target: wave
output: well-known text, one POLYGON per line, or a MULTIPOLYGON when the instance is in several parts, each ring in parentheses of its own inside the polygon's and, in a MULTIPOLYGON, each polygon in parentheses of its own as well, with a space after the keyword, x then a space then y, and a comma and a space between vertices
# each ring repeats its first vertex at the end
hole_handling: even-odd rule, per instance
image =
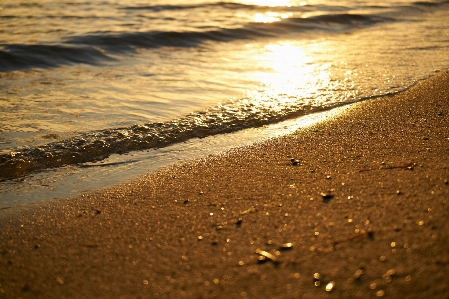
MULTIPOLYGON (((330 6, 322 4, 318 5, 309 5, 309 4, 297 6, 269 6, 231 2, 214 2, 212 3, 204 3, 196 5, 152 5, 130 6, 121 7, 122 10, 146 10, 156 12, 168 11, 185 10, 202 9, 206 8, 233 9, 237 10, 244 9, 279 11, 285 11, 286 7, 290 11, 318 10, 325 11, 346 10, 350 9, 348 7, 336 6, 330 6)), ((442 0, 440 1, 417 1, 409 3, 408 6, 412 7, 416 6, 437 7, 449 3, 449 0, 442 0)), ((371 7, 389 7, 391 6, 376 5, 371 7)))
POLYGON ((120 8, 123 10, 147 10, 155 12, 167 11, 182 10, 186 10, 210 8, 214 8, 219 7, 217 8, 235 9, 250 8, 259 9, 263 8, 262 6, 242 4, 241 3, 225 2, 215 2, 213 3, 205 3, 194 5, 152 5, 130 6, 125 6, 120 8))
MULTIPOLYGON (((312 5, 290 6, 271 6, 251 4, 247 4, 232 2, 214 2, 210 3, 203 3, 195 5, 190 4, 182 5, 152 5, 130 6, 124 6, 119 9, 126 10, 131 10, 146 11, 157 12, 185 10, 194 10, 198 9, 205 10, 217 9, 224 10, 222 9, 231 10, 252 10, 261 12, 264 11, 281 11, 300 12, 314 10, 316 9, 332 11, 339 7, 335 6, 319 5, 312 5)), ((348 8, 343 8, 346 10, 348 8)))
POLYGON ((434 7, 440 6, 449 3, 449 0, 444 0, 442 1, 435 2, 429 1, 430 2, 424 1, 420 1, 412 2, 411 5, 414 6, 434 7))
POLYGON ((274 23, 249 23, 240 28, 215 28, 204 31, 164 31, 130 32, 117 33, 105 32, 90 35, 76 36, 65 40, 62 45, 18 44, 4 45, 0 52, 0 71, 8 71, 35 67, 46 68, 55 67, 66 64, 82 63, 94 65, 107 61, 114 60, 112 54, 122 54, 134 52, 138 49, 145 49, 165 47, 195 47, 207 41, 224 42, 246 39, 254 39, 268 37, 290 36, 294 34, 307 34, 316 31, 327 33, 344 32, 376 24, 380 22, 391 21, 391 19, 383 17, 345 13, 347 14, 331 14, 314 16, 307 18, 288 18, 274 23))
POLYGON ((245 98, 235 102, 211 108, 208 110, 190 114, 184 117, 167 122, 151 123, 120 128, 95 131, 83 133, 69 139, 40 146, 18 149, 7 154, 0 154, 0 181, 20 177, 41 169, 61 167, 65 165, 76 164, 82 166, 82 163, 100 161, 113 154, 122 154, 132 151, 163 147, 172 144, 185 141, 192 138, 203 138, 209 136, 237 131, 247 128, 254 128, 311 113, 333 108, 343 104, 337 103, 326 106, 312 105, 307 105, 300 101, 287 103, 278 102, 262 105, 251 103, 250 99, 245 98))
POLYGON ((0 71, 8 71, 20 69, 24 69, 34 67, 46 68, 75 63, 82 63, 94 65, 99 64, 103 61, 113 59, 98 48, 90 46, 72 46, 50 45, 8 45, 3 47, 3 50, 0 50, 0 71))
POLYGON ((243 27, 239 28, 219 28, 207 31, 189 31, 185 32, 169 31, 133 32, 129 33, 113 34, 105 33, 101 35, 94 35, 80 36, 67 40, 67 44, 78 44, 96 46, 111 52, 119 52, 126 51, 138 48, 156 48, 168 46, 173 47, 194 47, 206 41, 210 41, 227 42, 242 39, 253 39, 263 37, 276 36, 313 30, 330 31, 335 32, 372 25, 387 19, 374 16, 369 16, 350 14, 339 14, 337 15, 323 15, 306 18, 289 18, 278 22, 268 23, 250 23, 243 27))
POLYGON ((383 96, 391 96, 402 91, 398 90, 392 92, 356 99, 326 104, 313 104, 313 101, 292 101, 284 102, 280 100, 272 99, 263 105, 255 104, 248 97, 237 100, 202 111, 189 114, 181 118, 165 122, 151 123, 82 133, 72 138, 40 146, 18 149, 6 154, 0 154, 0 182, 21 177, 38 170, 61 167, 75 164, 80 167, 84 167, 83 163, 101 161, 113 154, 123 154, 133 151, 164 147, 173 144, 186 141, 193 138, 203 138, 215 135, 234 132, 249 128, 255 128, 314 113, 327 110, 361 101, 374 99, 383 96))

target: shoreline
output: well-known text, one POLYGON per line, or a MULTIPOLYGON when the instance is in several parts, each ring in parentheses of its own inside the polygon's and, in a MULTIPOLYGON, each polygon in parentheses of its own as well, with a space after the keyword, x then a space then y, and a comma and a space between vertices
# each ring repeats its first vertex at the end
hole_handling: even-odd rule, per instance
POLYGON ((137 298, 141 297, 232 298, 360 298, 375 297, 398 298, 444 298, 449 296, 449 225, 447 221, 449 214, 449 71, 445 71, 399 94, 341 107, 343 112, 327 120, 299 130, 295 133, 217 155, 174 165, 148 174, 132 181, 67 199, 60 199, 14 209, 1 221, 0 296, 30 298, 137 298))
POLYGON ((25 178, 24 182, 15 183, 8 188, 0 183, 0 209, 9 209, 19 205, 34 204, 51 199, 55 199, 78 196, 83 193, 110 187, 139 177, 149 172, 164 168, 172 164, 218 154, 234 148, 243 147, 256 143, 262 142, 271 138, 294 133, 298 128, 306 127, 338 113, 339 108, 332 109, 305 115, 296 119, 289 119, 278 123, 247 129, 225 134, 221 134, 200 138, 192 139, 182 143, 176 143, 170 146, 144 151, 131 152, 126 155, 113 155, 98 163, 91 164, 95 167, 74 167, 69 165, 58 169, 48 169, 41 173, 37 173, 25 178))

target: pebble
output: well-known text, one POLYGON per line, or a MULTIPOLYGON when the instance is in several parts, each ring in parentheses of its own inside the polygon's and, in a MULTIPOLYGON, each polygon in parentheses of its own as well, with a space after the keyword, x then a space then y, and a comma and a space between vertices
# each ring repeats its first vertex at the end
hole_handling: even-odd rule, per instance
POLYGON ((384 290, 380 290, 376 292, 376 296, 379 297, 383 297, 385 295, 385 291, 384 290))
POLYGON ((63 283, 64 285, 64 279, 58 276, 57 275, 56 279, 58 283, 62 285, 63 283))
POLYGON ((396 270, 395 269, 391 269, 389 270, 385 273, 383 277, 384 277, 384 278, 387 282, 391 282, 393 277, 397 274, 396 270))
POLYGON ((320 282, 321 275, 319 273, 315 273, 313 274, 314 280, 314 285, 317 287, 321 285, 321 280, 320 282))
POLYGON ((330 281, 326 286, 326 288, 325 288, 327 292, 331 292, 335 287, 335 283, 334 281, 330 281))
POLYGON ((258 259, 258 263, 263 263, 267 261, 267 258, 264 256, 259 256, 258 259))
POLYGON ((301 163, 297 160, 293 158, 290 159, 292 165, 295 166, 301 165, 299 164, 301 163))
POLYGON ((292 243, 288 242, 290 243, 285 243, 280 245, 279 250, 284 250, 282 251, 291 250, 293 247, 293 243, 292 243))
POLYGON ((326 292, 328 292, 332 291, 335 287, 335 283, 334 281, 330 281, 326 286, 326 292))
POLYGON ((321 194, 323 201, 324 202, 326 203, 330 201, 330 200, 335 196, 331 194, 329 190, 327 193, 321 193, 321 194))
POLYGON ((266 260, 264 259, 268 259, 274 262, 277 262, 277 257, 272 254, 266 251, 259 249, 258 250, 257 248, 256 253, 260 255, 259 258, 259 262, 262 262, 266 260), (262 257, 264 258, 261 258, 262 257))
POLYGON ((238 227, 239 228, 242 224, 243 220, 244 219, 240 218, 236 221, 236 227, 238 227))
POLYGON ((386 274, 386 275, 391 276, 392 276, 396 275, 397 271, 395 269, 391 269, 387 271, 386 274))
POLYGON ((360 279, 365 273, 365 269, 361 267, 360 269, 359 267, 359 269, 355 271, 354 276, 355 279, 360 279))

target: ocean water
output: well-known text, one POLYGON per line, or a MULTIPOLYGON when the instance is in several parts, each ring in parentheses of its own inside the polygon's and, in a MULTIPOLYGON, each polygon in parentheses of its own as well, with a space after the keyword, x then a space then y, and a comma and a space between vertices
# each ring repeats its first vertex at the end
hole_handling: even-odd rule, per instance
POLYGON ((372 100, 381 95, 396 93, 449 67, 449 1, 325 1, 261 0, 223 1, 133 0, 109 0, 97 1, 75 0, 3 0, 0 5, 0 205, 7 206, 44 200, 52 197, 65 196, 76 190, 102 187, 106 184, 116 182, 166 163, 239 144, 288 131, 294 124, 290 122, 276 127, 280 122, 293 120, 362 100, 372 100), (260 129, 273 124, 275 129, 262 134, 260 129))

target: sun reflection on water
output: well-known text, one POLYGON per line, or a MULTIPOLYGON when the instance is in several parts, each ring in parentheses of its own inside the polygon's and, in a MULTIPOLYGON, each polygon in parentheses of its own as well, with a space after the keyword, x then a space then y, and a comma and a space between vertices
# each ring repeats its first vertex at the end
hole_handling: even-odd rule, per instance
MULTIPOLYGON (((254 74, 254 79, 258 81, 264 88, 264 99, 270 98, 284 105, 287 103, 297 103, 299 99, 303 104, 309 104, 310 100, 315 100, 321 95, 320 90, 329 89, 331 82, 330 64, 320 64, 315 61, 312 53, 314 46, 305 48, 300 44, 293 42, 279 42, 265 45, 262 52, 252 57, 258 67, 261 71, 254 74)), ((265 103, 258 103, 263 105, 265 103)))
POLYGON ((283 13, 271 12, 267 12, 263 14, 261 13, 257 13, 254 17, 254 21, 258 23, 268 23, 280 21, 281 19, 285 19, 288 18, 294 14, 290 13, 283 13))
POLYGON ((284 6, 289 7, 293 5, 292 1, 288 0, 250 0, 246 1, 242 1, 243 3, 248 4, 262 6, 272 6, 270 7, 284 6))

